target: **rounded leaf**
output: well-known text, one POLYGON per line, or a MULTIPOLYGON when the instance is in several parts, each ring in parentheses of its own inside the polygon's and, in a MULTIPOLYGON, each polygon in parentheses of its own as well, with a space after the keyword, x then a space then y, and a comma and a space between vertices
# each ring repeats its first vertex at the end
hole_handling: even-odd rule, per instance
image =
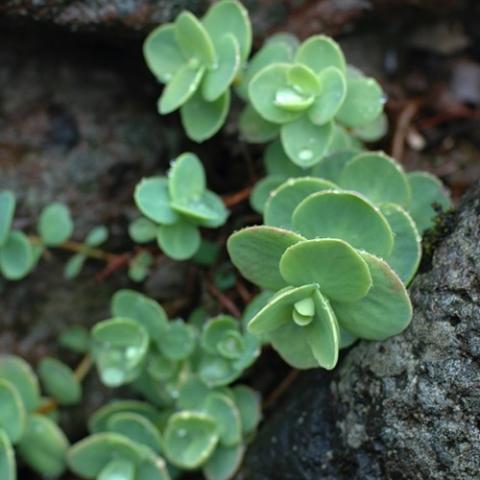
POLYGON ((170 480, 171 478, 165 462, 163 459, 157 456, 149 456, 137 467, 137 480, 170 480))
POLYGON ((187 102, 194 94, 198 88, 204 75, 205 69, 206 68, 186 63, 178 69, 166 86, 158 102, 158 111, 162 114, 167 114, 176 110, 187 102))
POLYGON ((0 194, 0 247, 4 244, 7 239, 11 226, 15 209, 16 200, 14 194, 10 191, 1 191, 0 194))
POLYGON ((109 419, 113 416, 120 413, 134 413, 143 417, 158 426, 160 423, 160 415, 154 407, 148 403, 135 400, 118 400, 107 404, 95 411, 90 417, 88 421, 88 428, 91 433, 99 433, 107 431, 109 419))
POLYGON ((319 162, 327 153, 331 142, 333 129, 331 123, 327 123, 321 126, 315 125, 309 120, 308 116, 305 115, 300 118, 281 127, 281 141, 287 155, 295 164, 303 168, 307 168, 312 166, 319 162))
POLYGON ((410 202, 411 193, 407 178, 400 165, 390 157, 381 152, 368 152, 360 154, 351 160, 344 168, 340 176, 339 185, 344 188, 364 194, 370 201, 376 204, 387 203, 395 203, 401 206, 407 206, 410 202))
POLYGON ((110 416, 107 423, 107 427, 109 431, 123 435, 137 445, 143 445, 148 447, 153 451, 159 454, 161 453, 162 447, 161 446, 162 442, 159 430, 152 422, 143 416, 136 413, 128 412, 120 412, 110 416))
POLYGON ((206 414, 216 421, 220 444, 226 446, 232 446, 237 445, 241 442, 242 438, 241 419, 240 414, 233 400, 223 394, 214 392, 207 397, 203 408, 206 414))
POLYGON ((264 160, 265 167, 268 175, 274 175, 283 176, 285 179, 291 177, 305 176, 308 172, 304 169, 294 164, 286 154, 280 140, 277 140, 268 145, 265 151, 264 160))
POLYGON ((230 447, 226 447, 221 445, 217 447, 212 455, 203 466, 203 473, 207 480, 227 480, 233 477, 240 466, 244 454, 245 448, 242 444, 230 447))
POLYGON ((293 216, 293 222, 294 230, 307 238, 337 238, 345 241, 355 248, 365 250, 385 258, 389 256, 393 247, 393 234, 388 223, 380 211, 363 197, 351 192, 326 191, 311 195, 301 202, 295 210, 293 216))
POLYGON ((287 283, 296 287, 310 283, 317 283, 322 293, 330 299, 346 302, 353 302, 365 296, 372 285, 372 280, 366 263, 358 252, 343 240, 333 239, 315 239, 301 242, 288 248, 283 255, 280 262, 280 272, 287 283))
POLYGON ((242 368, 235 368, 232 361, 219 355, 212 355, 204 352, 201 357, 198 363, 198 372, 199 376, 204 383, 211 388, 218 386, 224 386, 229 384, 239 377, 242 372, 242 368))
POLYGON ((114 459, 119 458, 129 461, 137 465, 141 459, 141 452, 139 448, 125 436, 110 432, 108 433, 100 433, 89 436, 72 446, 69 450, 67 460, 69 468, 76 474, 84 478, 91 479, 95 479, 106 466, 114 459))
POLYGON ((216 49, 218 57, 218 62, 215 68, 206 71, 201 88, 203 97, 207 102, 211 102, 219 98, 231 85, 240 67, 240 51, 238 43, 235 37, 230 33, 223 33, 222 37, 216 45, 216 49))
POLYGON ((279 266, 280 259, 287 248, 304 239, 302 236, 292 232, 272 227, 261 226, 246 228, 232 234, 229 238, 227 244, 227 248, 232 261, 246 279, 265 289, 277 290, 287 286, 284 280, 280 275, 279 266))
POLYGON ((182 360, 186 358, 194 351, 196 344, 195 330, 191 326, 186 324, 181 320, 177 320, 170 323, 167 330, 163 334, 157 341, 160 350, 164 356, 171 360, 182 360))
POLYGON ((140 211, 151 220, 157 223, 164 224, 173 224, 179 219, 178 215, 174 212, 170 206, 170 198, 168 188, 168 182, 166 178, 160 177, 143 178, 136 186, 134 196, 135 202, 140 211))
POLYGON ((242 138, 249 143, 264 143, 274 139, 278 136, 279 130, 279 125, 268 121, 261 117, 251 105, 247 104, 239 117, 238 126, 242 138))
POLYGON ((189 99, 182 107, 180 111, 182 124, 189 138, 199 143, 210 138, 218 132, 223 125, 227 116, 230 105, 230 91, 226 90, 223 94, 213 101, 209 102, 203 99, 202 95, 198 92, 189 99))
POLYGON ((18 446, 19 453, 23 459, 29 466, 42 475, 48 477, 56 477, 62 474, 66 468, 65 459, 69 445, 68 440, 64 434, 56 424, 49 418, 42 415, 33 414, 28 417, 25 432, 18 446))
POLYGON ((409 212, 416 224, 419 231, 422 233, 433 225, 433 221, 437 214, 433 206, 436 205, 445 210, 451 207, 451 202, 444 190, 444 188, 440 181, 434 176, 426 172, 413 172, 406 175, 412 192, 412 201, 409 207, 409 212))
POLYGON ((26 235, 19 231, 11 231, 8 235, 6 241, 0 249, 0 270, 6 279, 11 280, 18 280, 24 277, 31 269, 34 263, 34 258, 32 246, 29 241, 26 235))
POLYGON ((276 294, 250 321, 248 325, 249 332, 256 334, 263 334, 272 332, 278 329, 286 323, 293 322, 292 317, 292 313, 295 303, 308 297, 311 297, 315 291, 319 289, 318 284, 310 284, 294 288, 290 287, 283 290, 276 294))
POLYGON ((239 46, 240 55, 242 61, 246 61, 251 50, 252 38, 252 31, 247 9, 242 6, 241 2, 228 0, 217 3, 210 8, 202 20, 202 22, 213 41, 215 45, 221 43, 226 32, 229 32, 236 40, 239 46))
POLYGON ((26 412, 19 393, 11 383, 4 379, 0 379, 0 431, 4 431, 11 443, 16 443, 22 436, 25 430, 26 418, 26 412))
POLYGON ((213 43, 207 31, 200 21, 191 13, 187 11, 183 11, 176 19, 175 24, 175 38, 180 49, 186 58, 196 61, 202 65, 211 68, 215 66, 217 59, 213 43))
POLYGON ((314 102, 308 112, 308 116, 313 123, 317 125, 322 125, 332 120, 339 110, 345 99, 347 88, 345 77, 341 70, 335 67, 327 67, 321 71, 318 76, 319 88, 319 93, 316 97, 314 102))
POLYGON ((266 204, 272 192, 276 190, 285 180, 285 176, 281 175, 268 175, 262 179, 257 182, 252 190, 249 200, 250 205, 255 212, 259 213, 263 213, 266 204))
POLYGON ((180 409, 191 410, 195 410, 200 409, 203 405, 207 396, 210 392, 209 387, 199 378, 195 376, 190 376, 180 386, 177 404, 180 409))
POLYGON ((408 213, 399 206, 394 204, 385 204, 380 207, 391 228, 394 235, 394 244, 393 249, 390 255, 386 260, 406 286, 412 280, 418 268, 421 257, 421 239, 414 222, 408 213))
POLYGON ((300 45, 295 55, 294 62, 304 64, 318 74, 328 67, 336 67, 342 72, 344 72, 346 68, 345 58, 338 44, 332 39, 323 35, 317 35, 311 37, 300 45))
POLYGON ((119 479, 124 480, 135 480, 135 465, 131 462, 124 459, 118 458, 112 460, 103 468, 98 477, 98 480, 115 480, 119 479))
POLYGON ((383 92, 380 86, 374 79, 361 77, 362 78, 349 78, 347 81, 347 93, 344 101, 336 117, 340 122, 349 127, 357 127, 368 124, 375 120, 382 111, 385 100, 383 92))
POLYGON ((334 184, 328 181, 311 177, 300 177, 302 178, 289 179, 272 192, 266 203, 264 211, 264 224, 289 230, 293 230, 292 221, 292 216, 295 209, 305 198, 314 193, 325 190, 330 190, 336 187, 334 184))
POLYGON ((305 327, 307 341, 311 349, 313 355, 320 367, 330 370, 336 366, 338 360, 338 356, 340 337, 339 329, 335 315, 327 299, 317 290, 313 295, 315 307, 315 314, 313 320, 305 327))
POLYGON ((52 203, 43 209, 39 218, 38 229, 44 243, 48 246, 56 246, 66 241, 71 235, 73 231, 73 222, 72 222, 69 210, 63 203, 52 203))
POLYGON ((186 62, 175 38, 175 28, 173 24, 167 24, 156 28, 147 37, 143 45, 143 52, 145 60, 151 72, 163 83, 167 83, 182 66, 186 62))
POLYGON ((202 164, 198 157, 192 153, 188 152, 184 153, 174 160, 168 173, 168 186, 170 196, 173 202, 183 203, 201 196, 205 192, 206 186, 206 181, 204 169, 202 164))
POLYGON ((346 164, 350 162, 353 158, 357 156, 358 152, 354 150, 345 150, 337 153, 329 154, 313 167, 311 174, 312 176, 321 178, 338 184, 341 173, 346 164))
POLYGON ((149 341, 149 337, 145 328, 136 321, 126 318, 116 318, 97 323, 93 328, 91 333, 93 344, 92 348, 99 372, 101 378, 104 384, 111 387, 115 387, 131 381, 139 375, 139 367, 147 352, 149 341))
POLYGON ((89 332, 85 327, 81 326, 77 326, 73 325, 64 329, 61 333, 58 339, 61 346, 73 352, 77 353, 84 354, 88 351, 90 342, 89 332))
POLYGON ((374 120, 369 123, 353 129, 351 133, 354 137, 359 139, 364 142, 375 142, 379 140, 387 134, 388 130, 388 119, 384 112, 377 116, 374 120))
POLYGON ((156 225, 152 222, 146 218, 141 217, 136 219, 130 223, 128 229, 130 237, 134 242, 142 244, 150 242, 156 238, 156 225))
POLYGON ((38 408, 40 401, 40 392, 37 378, 34 373, 29 364, 25 362, 22 358, 12 355, 0 355, 0 378, 10 382, 19 394, 24 406, 25 412, 31 412, 38 408))
POLYGON ((332 306, 341 327, 357 337, 372 340, 383 340, 391 336, 396 335, 403 331, 410 322, 412 314, 412 308, 408 294, 401 281, 386 262, 366 252, 361 253, 369 268, 373 282, 372 287, 366 296, 357 302, 352 303, 332 302, 332 306))
POLYGON ((241 419, 243 433, 246 435, 255 431, 261 419, 261 408, 260 395, 253 389, 244 385, 238 385, 232 388, 235 403, 239 411, 241 419))
POLYGON ((220 343, 228 332, 238 332, 239 327, 238 325, 238 321, 232 317, 227 315, 220 315, 207 322, 203 329, 201 340, 203 348, 211 354, 219 354, 218 347, 220 343))
POLYGON ((81 400, 82 392, 82 387, 72 370, 65 364, 51 357, 46 357, 41 360, 38 369, 39 376, 46 393, 55 398, 60 405, 73 405, 77 403, 81 400))
POLYGON ((289 110, 278 105, 278 100, 277 95, 280 95, 282 91, 293 91, 289 84, 288 77, 288 72, 291 67, 287 64, 276 63, 261 70, 255 75, 250 82, 248 91, 251 104, 260 115, 269 122, 280 124, 291 122, 301 116, 302 112, 289 110))
POLYGON ((201 241, 200 234, 196 226, 184 221, 180 221, 172 225, 159 225, 157 232, 157 241, 160 247, 165 254, 175 260, 185 260, 192 257, 199 248, 201 241))
POLYGON ((15 454, 12 445, 4 431, 0 430, 0 477, 3 480, 17 480, 16 471, 15 454))
POLYGON ((170 462, 177 466, 188 470, 197 468, 204 463, 213 452, 219 439, 219 435, 216 422, 211 417, 201 413, 185 411, 173 414, 168 421, 164 434, 164 445, 165 453, 170 462))

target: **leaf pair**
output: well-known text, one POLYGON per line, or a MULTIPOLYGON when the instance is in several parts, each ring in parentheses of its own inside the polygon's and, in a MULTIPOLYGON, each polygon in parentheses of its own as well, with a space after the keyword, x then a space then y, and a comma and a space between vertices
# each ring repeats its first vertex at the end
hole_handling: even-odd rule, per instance
POLYGON ((139 219, 130 225, 130 233, 133 239, 142 243, 156 239, 161 249, 169 256, 177 260, 182 260, 192 257, 200 247, 201 239, 198 227, 215 228, 223 224, 227 217, 228 213, 220 197, 206 189, 205 173, 202 165, 197 156, 191 153, 184 153, 174 161, 166 177, 154 177, 143 179, 136 187, 134 197, 137 206, 148 219, 139 219))
POLYGON ((213 136, 223 125, 230 106, 230 87, 248 57, 251 48, 252 34, 248 13, 239 2, 232 0, 224 0, 211 7, 201 21, 189 12, 182 12, 173 23, 158 27, 147 38, 144 44, 144 54, 147 64, 154 75, 166 85, 158 104, 159 112, 164 115, 180 108, 183 124, 188 136, 197 142, 201 142, 213 136))

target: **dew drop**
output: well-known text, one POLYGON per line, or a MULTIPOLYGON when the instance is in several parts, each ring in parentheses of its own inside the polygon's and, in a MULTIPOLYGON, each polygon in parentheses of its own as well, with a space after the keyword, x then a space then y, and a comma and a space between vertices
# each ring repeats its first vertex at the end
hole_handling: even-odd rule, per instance
POLYGON ((300 160, 305 161, 311 160, 313 157, 313 151, 307 148, 303 148, 305 149, 301 149, 298 155, 300 160))
POLYGON ((102 376, 105 383, 106 384, 112 386, 116 386, 121 384, 124 378, 124 374, 123 373, 120 369, 114 367, 110 367, 103 370, 103 374, 102 376))
POLYGON ((177 432, 177 436, 182 438, 186 436, 187 433, 185 429, 179 429, 177 432))

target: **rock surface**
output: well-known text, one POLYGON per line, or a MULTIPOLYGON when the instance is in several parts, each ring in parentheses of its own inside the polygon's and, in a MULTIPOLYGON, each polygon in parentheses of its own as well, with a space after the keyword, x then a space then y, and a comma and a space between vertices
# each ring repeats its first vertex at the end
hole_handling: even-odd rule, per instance
POLYGON ((467 480, 477 479, 480 469, 480 242, 480 185, 476 185, 465 197, 456 213, 447 218, 446 232, 434 252, 431 262, 424 260, 424 271, 416 279, 411 287, 414 315, 411 325, 405 333, 384 342, 362 342, 349 351, 332 377, 321 371, 304 372, 291 387, 283 403, 266 423, 250 449, 237 480, 323 480, 446 479, 467 480))

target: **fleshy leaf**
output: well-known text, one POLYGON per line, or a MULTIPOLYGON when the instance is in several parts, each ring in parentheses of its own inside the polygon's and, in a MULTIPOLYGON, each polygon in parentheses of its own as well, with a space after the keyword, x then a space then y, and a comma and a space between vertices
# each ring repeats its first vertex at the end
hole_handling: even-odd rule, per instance
POLYGON ((295 286, 299 286, 311 283, 319 284, 321 292, 330 299, 345 302, 353 302, 360 299, 366 295, 372 285, 372 280, 366 263, 358 252, 347 243, 338 239, 315 239, 301 242, 288 248, 283 255, 280 262, 280 271, 287 284, 295 286))
POLYGON ((240 466, 244 453, 245 447, 241 444, 231 447, 227 447, 220 445, 217 447, 212 455, 203 466, 203 472, 207 480, 228 480, 233 477, 240 466))
POLYGON ((161 82, 166 83, 174 76, 177 71, 185 62, 183 55, 177 44, 175 37, 175 28, 173 24, 167 24, 157 28, 150 33, 146 39, 143 46, 143 51, 146 62, 150 70, 161 82))
POLYGON ((242 61, 246 61, 251 50, 252 38, 252 33, 251 26, 247 10, 238 1, 223 1, 216 4, 209 9, 202 21, 207 31, 210 35, 216 45, 222 41, 226 32, 232 34, 238 43, 242 61))
POLYGON ((121 317, 97 323, 92 330, 93 352, 101 378, 104 384, 111 387, 115 387, 131 381, 139 374, 139 367, 145 356, 147 351, 149 339, 147 332, 143 326, 133 320, 121 317))
POLYGON ((182 124, 184 127, 188 136, 193 140, 200 143, 216 134, 224 123, 228 113, 230 105, 230 91, 226 90, 223 94, 214 101, 208 102, 198 92, 191 97, 182 107, 180 111, 182 124))
POLYGON ((4 431, 11 443, 15 443, 20 439, 24 432, 26 424, 26 414, 22 400, 18 392, 10 382, 4 379, 0 379, 0 431, 4 431))
POLYGON ((79 402, 82 395, 82 389, 81 385, 71 369, 66 365, 56 359, 49 357, 44 357, 41 361, 38 368, 39 376, 42 382, 43 387, 48 394, 55 398, 60 405, 73 405, 79 402))
POLYGON ((68 453, 67 461, 70 469, 79 476, 90 479, 95 479, 110 461, 116 458, 121 458, 132 462, 138 464, 141 457, 141 452, 129 439, 122 435, 110 432, 108 433, 100 433, 92 435, 82 440, 71 447, 68 453))
POLYGON ((24 277, 31 269, 34 262, 33 249, 27 237, 23 232, 17 231, 10 231, 5 242, 0 250, 0 272, 9 280, 18 280, 24 277))
POLYGON ((0 379, 4 379, 11 383, 18 392, 25 408, 26 412, 31 412, 38 408, 40 401, 40 392, 37 378, 29 364, 19 357, 11 355, 0 355, 0 379))
POLYGON ((335 184, 325 180, 311 177, 302 177, 294 179, 289 179, 273 191, 266 203, 264 211, 264 223, 267 225, 283 228, 287 230, 292 230, 292 216, 295 209, 299 203, 312 194, 324 190, 330 190, 336 187, 335 184))
POLYGON ((451 202, 445 192, 442 184, 436 177, 426 172, 413 172, 406 175, 412 191, 412 201, 409 207, 409 212, 415 222, 420 233, 422 233, 433 225, 433 221, 437 214, 432 205, 436 204, 445 210, 451 207, 451 202))
POLYGON ((15 197, 13 193, 9 191, 1 191, 0 194, 0 247, 4 244, 7 239, 11 226, 15 209, 16 202, 15 197))
POLYGON ((202 164, 198 157, 193 153, 187 152, 179 156, 172 164, 168 174, 168 186, 170 196, 173 202, 184 203, 202 196, 206 189, 206 181, 204 169, 202 164))
POLYGON ((357 302, 349 303, 332 302, 332 306, 340 326, 357 337, 372 340, 382 340, 402 332, 410 322, 412 314, 412 308, 408 294, 401 281, 386 262, 366 252, 360 253, 367 263, 373 280, 373 286, 365 297, 357 302))
POLYGON ((71 235, 73 231, 73 222, 72 222, 69 210, 63 203, 52 203, 43 209, 40 215, 39 220, 38 229, 44 243, 48 246, 56 246, 66 241, 71 235))
POLYGON ((136 413, 126 412, 122 412, 112 415, 109 419, 107 423, 108 430, 125 436, 126 437, 137 445, 144 445, 148 447, 153 451, 160 454, 162 441, 158 428, 149 420, 143 416, 136 413))
POLYGON ((228 240, 227 247, 231 260, 240 271, 244 277, 262 288, 276 290, 288 286, 280 275, 279 266, 280 258, 288 247, 304 239, 302 236, 292 232, 272 227, 262 226, 256 226, 243 229, 231 235, 228 240))
POLYGON ((283 176, 284 178, 304 176, 307 175, 308 171, 294 164, 286 154, 280 140, 277 140, 268 145, 265 151, 264 160, 266 170, 269 175, 276 175, 283 176))
POLYGON ((349 127, 357 127, 368 124, 375 120, 382 111, 385 101, 383 92, 380 86, 373 78, 361 78, 347 79, 347 92, 346 97, 336 117, 340 122, 349 127))
POLYGON ((13 448, 5 432, 0 429, 0 477, 3 480, 17 480, 16 471, 15 456, 13 448))
POLYGON ((134 242, 142 244, 150 242, 156 238, 156 225, 152 222, 146 218, 141 217, 136 219, 130 223, 128 229, 130 237, 134 242))
POLYGON ((312 351, 313 356, 321 367, 329 370, 334 368, 338 360, 339 342, 339 331, 337 321, 334 313, 327 299, 324 298, 320 291, 316 291, 313 295, 315 306, 315 315, 313 321, 305 327, 307 341, 312 351))
POLYGON ((259 394, 251 388, 244 385, 238 385, 232 388, 235 402, 239 410, 242 424, 242 430, 245 435, 251 433, 256 429, 261 418, 261 406, 259 394))
POLYGON ((170 206, 170 200, 168 188, 168 182, 166 178, 158 177, 143 178, 136 186, 134 196, 135 202, 140 211, 147 217, 153 221, 162 224, 172 224, 178 221, 178 215, 174 212, 170 206))
POLYGON ((204 409, 205 413, 216 421, 220 444, 228 447, 236 445, 240 443, 242 438, 241 423, 240 414, 233 400, 223 394, 217 393, 211 393, 207 398, 204 405, 204 409))
POLYGON ((204 67, 200 67, 196 65, 193 66, 188 63, 180 67, 168 83, 165 88, 158 102, 158 109, 160 114, 167 114, 176 110, 186 103, 194 94, 199 86, 205 71, 204 67))
POLYGON ((258 334, 270 333, 278 329, 283 325, 287 323, 293 323, 292 318, 292 310, 296 302, 312 295, 319 288, 318 284, 310 284, 294 288, 290 287, 283 290, 273 297, 248 324, 248 329, 251 333, 258 334))
POLYGON ((157 232, 157 240, 160 247, 165 254, 176 260, 185 260, 193 256, 200 246, 201 240, 200 234, 196 226, 184 221, 180 221, 172 225, 159 225, 157 232))
POLYGON ((382 112, 381 114, 377 116, 374 120, 369 123, 353 129, 351 133, 354 137, 359 139, 364 142, 375 142, 379 140, 387 134, 388 128, 388 120, 386 115, 382 112))
POLYGON ((113 295, 111 305, 111 312, 113 317, 120 317, 132 319, 140 323, 147 331, 152 338, 156 339, 164 333, 168 326, 168 318, 163 308, 159 303, 140 293, 129 289, 120 289, 113 295))
POLYGON ((32 414, 28 418, 25 432, 18 446, 18 451, 25 462, 32 468, 45 477, 56 477, 62 474, 66 467, 65 463, 65 459, 69 444, 66 437, 60 428, 49 418, 43 415, 32 414))
POLYGON ((211 38, 203 25, 192 13, 184 11, 176 18, 175 25, 175 37, 178 45, 186 58, 190 59, 190 61, 195 60, 202 65, 211 68, 215 66, 217 59, 214 47, 211 38))
POLYGON ((166 464, 163 459, 157 456, 149 456, 143 460, 143 461, 137 468, 137 480, 171 480, 166 464))
POLYGON ((387 203, 395 203, 405 207, 410 203, 411 193, 407 178, 400 165, 398 164, 390 157, 381 152, 369 152, 360 154, 350 161, 344 168, 340 176, 339 185, 346 189, 352 190, 365 195, 370 201, 376 204, 387 203))
POLYGON ((227 315, 220 315, 210 320, 204 327, 201 340, 203 348, 211 354, 219 354, 218 346, 226 334, 231 331, 238 332, 238 321, 232 317, 227 315))
POLYGON ((359 154, 354 150, 346 150, 337 153, 331 154, 325 157, 313 167, 311 174, 312 176, 321 178, 333 182, 338 183, 342 171, 345 165, 359 154))
POLYGON ((285 179, 284 175, 268 175, 257 182, 254 187, 251 193, 249 200, 252 209, 259 213, 263 213, 267 202, 270 196, 278 187, 284 183, 285 179))
POLYGON ((186 324, 181 320, 177 320, 170 323, 167 330, 157 340, 160 350, 169 360, 182 360, 188 357, 192 353, 195 348, 195 331, 191 326, 186 324))
POLYGON ((203 405, 206 398, 210 391, 209 387, 199 378, 195 376, 190 376, 180 386, 177 404, 179 408, 187 410, 193 410, 200 409, 203 405))
POLYGON ((89 332, 85 327, 76 325, 72 325, 64 329, 61 333, 58 339, 60 345, 65 348, 73 352, 77 353, 84 354, 88 351, 90 339, 89 338, 89 332))
POLYGON ((346 67, 345 59, 341 50, 337 43, 333 40, 323 35, 317 35, 311 37, 300 45, 295 55, 294 60, 296 63, 300 63, 306 65, 318 74, 328 67, 332 66, 337 68, 342 72, 344 72, 346 67))
POLYGON ((330 122, 320 126, 315 125, 309 121, 308 117, 304 116, 281 127, 281 141, 287 155, 295 164, 303 168, 307 168, 312 166, 319 162, 327 153, 332 137, 332 126, 330 122))
POLYGON ((259 71, 251 80, 249 86, 249 97, 253 107, 265 119, 273 123, 282 124, 291 122, 301 116, 303 112, 288 110, 277 105, 277 96, 284 90, 291 90, 288 79, 288 73, 290 66, 286 64, 276 63, 259 71))
POLYGON ((121 458, 117 458, 111 460, 102 470, 97 478, 99 480, 115 480, 119 479, 124 480, 135 480, 135 465, 131 462, 127 460, 121 458))
POLYGON ((386 260, 406 286, 411 281, 417 270, 421 259, 421 239, 414 222, 408 213, 398 205, 394 204, 385 204, 380 207, 382 212, 389 223, 394 235, 394 246, 390 255, 386 260))
POLYGON ((307 238, 337 238, 345 241, 355 248, 362 249, 380 256, 384 258, 388 257, 393 247, 393 234, 386 220, 379 210, 363 197, 351 192, 326 191, 311 195, 301 202, 295 210, 292 219, 294 230, 307 238))
POLYGON ((279 125, 268 121, 261 117, 251 105, 247 104, 240 116, 238 125, 242 138, 244 139, 249 143, 264 143, 274 139, 278 136, 279 130, 279 125))
POLYGON ((296 91, 300 92, 304 95, 310 95, 314 96, 318 95, 320 87, 319 82, 314 72, 310 69, 304 65, 298 64, 293 64, 288 71, 287 75, 287 79, 289 83, 296 91))
POLYGON ((211 102, 219 98, 231 85, 240 67, 240 51, 238 43, 235 37, 230 33, 224 33, 219 42, 215 44, 218 56, 218 65, 213 69, 207 71, 204 77, 202 85, 202 96, 206 101, 211 102))
POLYGON ((185 469, 195 469, 205 462, 213 452, 219 439, 219 434, 215 420, 204 414, 186 411, 173 414, 168 421, 164 434, 164 449, 167 457, 173 464, 185 469))
POLYGON ((319 93, 308 113, 310 120, 317 125, 322 125, 332 120, 339 110, 346 96, 347 87, 345 78, 342 72, 337 67, 327 67, 321 71, 318 76, 319 86, 319 93))

